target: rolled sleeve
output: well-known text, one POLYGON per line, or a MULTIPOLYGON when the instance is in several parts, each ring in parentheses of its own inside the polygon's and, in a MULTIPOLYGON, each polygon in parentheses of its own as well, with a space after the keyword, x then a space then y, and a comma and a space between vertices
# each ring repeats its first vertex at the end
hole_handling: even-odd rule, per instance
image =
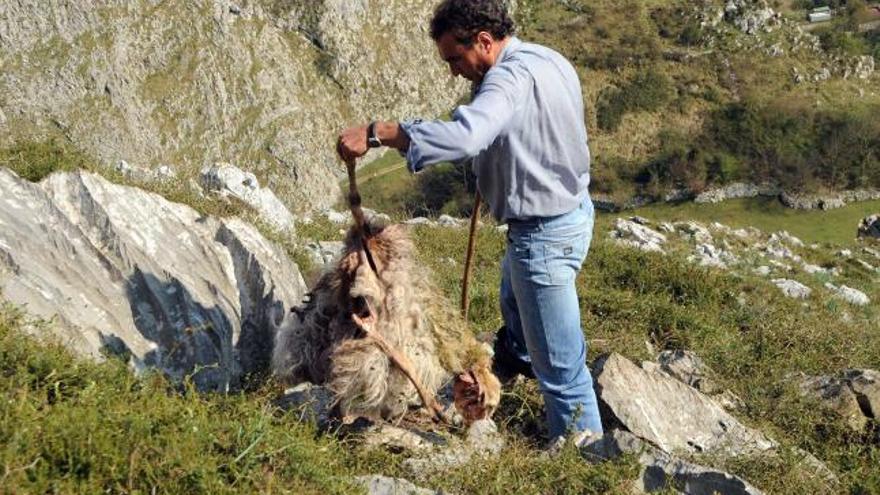
POLYGON ((496 67, 489 71, 471 103, 457 107, 450 122, 417 120, 402 122, 400 127, 410 139, 410 145, 405 154, 409 170, 414 173, 423 170, 425 166, 443 162, 455 162, 474 157, 482 151, 488 148, 509 122, 521 97, 532 82, 530 75, 524 71, 519 71, 516 66, 496 67))

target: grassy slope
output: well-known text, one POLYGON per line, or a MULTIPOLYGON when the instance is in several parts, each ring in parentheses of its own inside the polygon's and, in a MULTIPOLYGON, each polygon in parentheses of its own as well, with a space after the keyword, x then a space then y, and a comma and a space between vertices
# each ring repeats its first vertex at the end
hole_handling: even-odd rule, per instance
MULTIPOLYGON (((375 473, 409 476, 400 464, 401 456, 318 435, 310 425, 300 423, 296 413, 283 413, 271 405, 278 389, 271 384, 244 394, 203 396, 176 389, 156 375, 137 381, 115 360, 98 365, 75 360, 56 347, 39 345, 21 335, 22 322, 17 312, 7 307, 0 314, 0 388, 8 399, 0 403, 0 465, 5 466, 2 486, 14 493, 75 492, 158 493, 340 493, 354 490, 345 480, 348 475, 375 473)), ((847 431, 840 421, 797 394, 786 378, 791 372, 826 373, 850 367, 880 367, 880 341, 876 334, 876 315, 869 310, 842 318, 842 306, 815 302, 808 307, 784 298, 766 280, 696 267, 676 256, 664 257, 613 247, 600 225, 589 259, 578 281, 584 325, 591 340, 590 360, 600 352, 617 351, 635 360, 650 359, 645 342, 657 349, 692 349, 717 371, 719 381, 742 397, 747 407, 738 417, 768 432, 785 446, 805 448, 827 462, 842 477, 842 485, 835 490, 803 474, 792 455, 772 459, 729 462, 726 467, 771 493, 880 493, 880 448, 847 431)), ((595 467, 579 462, 572 451, 553 463, 539 458, 541 401, 534 384, 526 382, 506 391, 497 419, 512 446, 499 457, 431 476, 422 484, 463 493, 623 493, 635 467, 628 459, 595 467)), ((486 227, 480 231, 472 298, 473 331, 493 331, 501 323, 497 305, 498 261, 504 247, 504 235, 486 227)), ((466 230, 418 228, 413 231, 423 265, 430 268, 447 297, 457 300, 461 262, 449 262, 460 257, 466 242, 466 230)), ((318 222, 300 233, 317 238, 338 238, 338 227, 318 222)))

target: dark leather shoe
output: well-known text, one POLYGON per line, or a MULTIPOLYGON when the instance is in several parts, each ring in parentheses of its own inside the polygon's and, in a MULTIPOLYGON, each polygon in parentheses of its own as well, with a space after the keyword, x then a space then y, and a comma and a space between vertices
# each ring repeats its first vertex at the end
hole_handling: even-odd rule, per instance
POLYGON ((514 379, 518 375, 522 375, 528 378, 535 378, 535 376, 530 363, 520 360, 511 350, 511 345, 506 327, 503 327, 497 332, 493 348, 494 355, 492 371, 499 379, 503 383, 507 383, 514 379))

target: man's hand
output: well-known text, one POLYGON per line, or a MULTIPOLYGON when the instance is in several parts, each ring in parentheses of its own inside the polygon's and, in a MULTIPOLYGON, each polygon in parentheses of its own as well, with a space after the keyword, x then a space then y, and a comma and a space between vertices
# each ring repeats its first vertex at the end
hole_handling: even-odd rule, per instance
POLYGON ((346 129, 339 135, 337 143, 337 152, 342 160, 347 162, 363 156, 368 150, 367 136, 368 126, 366 125, 346 129))
MULTIPOLYGON (((342 160, 351 161, 364 155, 368 150, 368 131, 369 125, 348 128, 340 133, 337 143, 337 152, 342 160)), ((400 125, 396 122, 385 122, 377 121, 375 125, 375 135, 381 141, 382 145, 404 152, 408 149, 410 142, 409 136, 401 130, 400 125)))

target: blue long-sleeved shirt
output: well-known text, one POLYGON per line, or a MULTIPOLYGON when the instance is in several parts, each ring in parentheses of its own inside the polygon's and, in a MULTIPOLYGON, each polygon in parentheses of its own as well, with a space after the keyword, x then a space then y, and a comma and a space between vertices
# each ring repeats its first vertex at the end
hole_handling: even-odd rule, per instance
POLYGON ((575 209, 588 195, 590 158, 579 79, 572 65, 560 54, 546 47, 521 41, 512 36, 477 89, 471 102, 455 109, 452 121, 407 121, 400 125, 411 141, 406 156, 409 169, 416 173, 428 165, 446 161, 456 162, 472 157, 478 188, 494 217, 502 221, 559 215, 575 209))

